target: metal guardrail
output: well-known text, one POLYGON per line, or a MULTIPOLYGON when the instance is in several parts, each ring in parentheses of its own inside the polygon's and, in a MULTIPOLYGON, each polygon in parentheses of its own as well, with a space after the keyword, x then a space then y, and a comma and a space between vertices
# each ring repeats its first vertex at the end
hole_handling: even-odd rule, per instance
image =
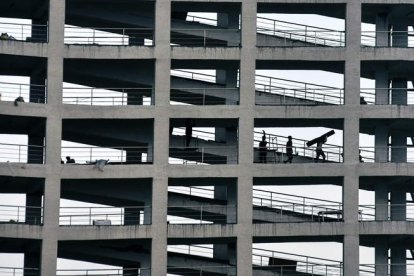
POLYGON ((43 207, 33 206, 24 206, 4 205, 0 205, 0 223, 11 223, 24 224, 39 225, 43 223, 43 207))
POLYGON ((359 268, 360 266, 359 276, 374 276, 377 269, 380 269, 386 272, 382 275, 392 276, 392 271, 394 270, 405 271, 404 275, 409 276, 414 276, 414 264, 408 263, 404 264, 360 264, 359 268))
POLYGON ((322 258, 312 257, 304 255, 295 254, 256 248, 253 248, 252 259, 253 265, 253 269, 261 269, 265 268, 267 270, 283 273, 286 272, 287 275, 293 275, 287 272, 293 273, 292 272, 308 273, 312 275, 343 275, 343 263, 339 261, 322 258), (295 263, 295 265, 272 265, 272 259, 281 259, 295 263))
POLYGON ((26 24, 10 23, 0 22, 0 40, 20 41, 33 42, 43 43, 48 41, 48 26, 43 24, 26 24))
POLYGON ((360 147, 360 155, 363 162, 376 163, 414 163, 414 147, 410 146, 393 146, 379 147, 381 146, 368 147, 362 146, 364 147, 360 147), (392 161, 392 151, 396 151, 407 152, 407 156, 406 160, 398 161, 392 161), (379 157, 377 159, 376 156, 378 153, 379 157))
POLYGON ((173 28, 175 29, 171 29, 171 46, 176 47, 240 47, 240 30, 236 29, 216 28, 217 29, 210 28, 200 29, 202 28, 194 29, 189 28, 185 29, 178 29, 173 28))
MULTIPOLYGON (((393 221, 392 215, 402 215, 405 217, 405 221, 414 221, 414 204, 406 203, 408 204, 387 204, 365 205, 360 205, 359 208, 360 216, 359 214, 360 221, 377 221, 376 216, 377 208, 384 209, 385 214, 383 220, 388 220, 393 221)), ((396 220, 401 220, 400 218, 396 220)), ((383 210, 379 211, 382 212, 383 210)))
POLYGON ((153 88, 63 88, 63 104, 87 105, 108 106, 141 105, 153 105, 153 88))
POLYGON ((169 164, 199 165, 218 164, 238 164, 238 146, 224 146, 200 146, 192 147, 194 146, 186 147, 169 147, 169 164))
POLYGON ((361 31, 361 42, 362 46, 367 47, 398 47, 409 48, 414 47, 414 31, 361 31), (399 41, 397 40, 405 40, 405 42, 399 41))
POLYGON ((38 268, 26 268, 8 267, 0 267, 0 275, 9 276, 41 276, 40 273, 40 269, 38 268))
MULTIPOLYGON (((267 161, 271 163, 279 163, 284 161, 287 159, 286 154, 286 143, 289 137, 277 135, 267 133, 266 136, 268 152, 267 153, 267 161)), ((307 140, 293 138, 292 140, 293 154, 295 159, 295 156, 304 157, 311 159, 315 159, 316 153, 315 146, 307 147, 306 144, 307 140)), ((343 162, 343 148, 344 147, 325 143, 322 148, 326 156, 326 161, 333 162, 343 162)), ((254 146, 258 151, 258 145, 262 138, 263 132, 254 131, 254 146)), ((261 160, 253 160, 258 163, 261 160)))
POLYGON ((44 151, 45 147, 43 146, 25 145, 0 143, 0 162, 23 163, 31 163, 42 164, 44 159, 44 151))
POLYGON ((197 205, 168 206, 168 222, 171 224, 206 224, 213 223, 222 224, 237 223, 237 205, 215 205, 205 204, 203 205, 197 205))
POLYGON ((63 226, 84 225, 142 225, 151 224, 151 206, 128 206, 126 207, 61 207, 59 217, 59 225, 63 226))
POLYGON ((18 97, 22 97, 25 102, 42 103, 46 103, 46 86, 44 85, 24 84, 14 83, 0 82, 0 101, 14 101, 18 97))
POLYGON ((407 102, 405 103, 401 103, 400 101, 392 99, 392 94, 395 93, 401 94, 401 93, 403 89, 394 88, 361 88, 361 92, 360 94, 362 98, 363 96, 365 103, 364 101, 363 103, 361 99, 361 104, 365 104, 386 105, 413 105, 414 103, 414 89, 409 88, 403 90, 407 90, 407 102), (386 94, 386 96, 384 100, 384 102, 377 102, 376 97, 376 93, 379 92, 382 94, 386 94))
POLYGON ((111 165, 127 164, 131 164, 152 163, 152 158, 148 156, 152 151, 152 146, 113 146, 102 148, 104 147, 97 147, 85 146, 81 147, 71 146, 65 146, 61 148, 62 152, 62 161, 67 156, 69 156, 75 160, 75 164, 84 164, 91 165, 95 164, 97 160, 108 160, 107 164, 111 165))
POLYGON ((171 95, 170 99, 173 103, 171 104, 180 104, 205 105, 239 105, 239 88, 186 88, 172 87, 171 90, 171 95))
MULTIPOLYGON (((344 103, 344 89, 340 88, 316 84, 290 80, 256 74, 255 79, 255 87, 257 92, 279 95, 281 97, 277 99, 269 99, 267 98, 261 101, 256 95, 256 105, 309 105, 326 104, 339 105, 344 103)), ((214 74, 202 73, 179 69, 171 70, 171 76, 179 77, 216 84, 216 77, 214 74)))
POLYGON ((135 45, 144 46, 154 46, 154 31, 150 28, 111 28, 89 27, 88 28, 73 26, 65 26, 64 37, 64 43, 67 44, 90 45, 98 45, 121 46, 135 45))
POLYGON ((150 276, 151 274, 151 269, 149 268, 125 268, 121 269, 58 269, 56 272, 56 276, 84 276, 82 275, 88 276, 88 275, 92 276, 96 276, 100 275, 105 276, 150 276))
POLYGON ((175 267, 169 266, 167 267, 168 275, 174 276, 177 275, 195 275, 200 276, 216 274, 222 275, 233 276, 237 275, 235 266, 207 266, 201 265, 199 266, 175 267))

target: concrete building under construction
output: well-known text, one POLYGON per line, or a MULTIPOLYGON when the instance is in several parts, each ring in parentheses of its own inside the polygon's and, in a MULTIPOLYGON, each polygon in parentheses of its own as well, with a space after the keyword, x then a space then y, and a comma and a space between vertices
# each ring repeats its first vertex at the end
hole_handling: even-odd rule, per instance
POLYGON ((356 275, 395 276, 414 275, 414 88, 414 4, 411 0, 30 0, 0 0, 0 275, 204 275, 278 275, 356 275), (285 252, 261 244, 338 243, 340 258, 330 258, 334 253, 314 254, 285 252), (281 188, 338 189, 339 201, 324 192, 310 195, 280 192, 281 188), (325 77, 305 80, 306 72, 337 77, 343 81, 328 86, 325 77), (365 263, 361 247, 371 251, 373 262, 365 263), (342 138, 334 141, 322 135, 331 130, 342 138), (362 193, 373 194, 373 204, 364 204, 362 193), (291 139, 281 129, 300 129, 291 139), (313 144, 309 144, 309 134, 322 137, 313 144), (4 200, 7 196, 20 199, 10 205, 4 200), (311 24, 303 23, 306 18, 322 20, 311 24), (17 256, 19 265, 12 265, 10 260, 17 256), (277 76, 281 71, 290 73, 289 77, 277 76))

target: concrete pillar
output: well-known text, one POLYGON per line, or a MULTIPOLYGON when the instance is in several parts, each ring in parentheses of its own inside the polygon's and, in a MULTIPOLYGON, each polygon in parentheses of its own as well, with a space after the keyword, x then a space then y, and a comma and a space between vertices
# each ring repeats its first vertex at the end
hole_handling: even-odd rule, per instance
MULTIPOLYGON (((220 28, 225 28, 234 30, 235 29, 239 29, 239 13, 236 9, 236 11, 227 11, 224 13, 218 13, 217 16, 217 26, 220 28)), ((229 41, 227 42, 227 46, 236 46, 236 47, 240 45, 240 39, 236 40, 238 41, 229 41)))
POLYGON ((230 265, 236 265, 236 245, 233 243, 230 243, 226 244, 214 244, 213 247, 213 258, 219 260, 228 261, 230 265))
POLYGON ((47 26, 48 24, 47 19, 33 19, 32 21, 33 27, 32 25, 31 35, 30 39, 28 36, 27 41, 38 42, 47 42, 48 40, 48 31, 47 26))
POLYGON ((388 220, 388 191, 387 187, 385 183, 377 183, 376 187, 375 188, 375 220, 380 221, 384 221, 388 220))
POLYGON ((378 124, 375 130, 375 162, 380 162, 380 163, 384 162, 388 162, 388 137, 389 129, 386 125, 382 124, 378 124))
POLYGON ((27 159, 27 163, 34 164, 43 164, 44 160, 43 155, 44 157, 44 137, 35 135, 28 135, 28 146, 27 159))
POLYGON ((405 133, 398 131, 393 131, 391 137, 391 162, 399 163, 403 163, 407 162, 407 138, 405 133))
POLYGON ((392 35, 392 47, 408 47, 408 26, 404 24, 393 24, 392 35))
POLYGON ((26 205, 25 220, 26 224, 30 224, 39 225, 42 223, 42 195, 40 194, 32 194, 28 193, 27 195, 26 193, 26 202, 25 207, 26 205))
POLYGON ((387 240, 383 237, 375 239, 375 276, 388 276, 388 245, 387 240))
POLYGON ((388 69, 384 66, 378 66, 380 67, 376 69, 375 74, 375 103, 378 105, 386 105, 390 103, 389 98, 389 86, 390 88, 389 74, 388 69))
POLYGON ((40 252, 25 252, 24 255, 24 268, 28 270, 24 270, 23 275, 24 276, 36 276, 36 274, 37 270, 31 270, 34 269, 39 269, 40 265, 40 252))
POLYGON ((238 69, 236 68, 225 68, 227 69, 222 69, 216 70, 216 83, 225 85, 225 88, 229 89, 229 91, 223 91, 225 102, 225 104, 231 105, 235 105, 236 103, 234 99, 233 92, 232 90, 237 88, 238 73, 238 69))
POLYGON ((389 29, 388 14, 386 13, 378 13, 376 17, 376 41, 375 46, 378 47, 386 47, 390 46, 389 43, 390 39, 389 38, 390 32, 389 34, 389 29))
POLYGON ((238 162, 238 134, 237 127, 225 127, 227 128, 216 127, 215 130, 215 141, 218 142, 224 142, 226 148, 224 149, 227 154, 227 164, 237 164, 238 162))
POLYGON ((407 91, 407 79, 396 78, 398 79, 392 79, 391 100, 391 104, 396 105, 407 105, 407 96, 408 98, 407 91))
POLYGON ((54 92, 47 94, 48 107, 45 139, 46 143, 46 173, 44 195, 44 213, 41 258, 41 275, 44 276, 56 275, 59 224, 60 180, 61 166, 60 162, 61 158, 62 106, 63 65, 64 46, 65 2, 60 0, 49 0, 49 37, 47 67, 47 83, 48 91, 54 92))
POLYGON ((214 198, 220 200, 226 200, 227 202, 226 219, 226 223, 237 223, 237 188, 235 183, 229 183, 231 184, 216 186, 214 188, 214 198))
POLYGON ((400 245, 393 245, 395 246, 391 246, 391 274, 389 275, 396 276, 406 276, 407 269, 406 264, 406 249, 404 246, 400 245))
POLYGON ((346 276, 352 276, 359 275, 359 235, 345 235, 344 237, 343 252, 343 262, 344 270, 343 275, 346 276))
POLYGON ((404 221, 406 220, 406 201, 407 203, 406 196, 406 191, 394 190, 391 193, 391 212, 390 217, 391 215, 391 220, 404 221))
POLYGON ((46 93, 45 82, 46 76, 37 74, 30 76, 29 101, 29 102, 34 103, 46 103, 46 93))

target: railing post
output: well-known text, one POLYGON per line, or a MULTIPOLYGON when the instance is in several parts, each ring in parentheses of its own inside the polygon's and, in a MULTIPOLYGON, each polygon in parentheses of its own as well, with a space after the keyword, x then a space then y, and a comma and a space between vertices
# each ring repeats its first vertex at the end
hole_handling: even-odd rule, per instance
POLYGON ((203 90, 203 107, 205 104, 206 90, 206 89, 205 87, 203 90))
POLYGON ((203 46, 206 47, 206 34, 207 30, 203 30, 203 37, 204 43, 203 41, 203 46))
POLYGON ((91 225, 91 219, 92 221, 91 213, 91 209, 93 208, 89 207, 89 225, 91 225))
POLYGON ((202 224, 203 212, 203 205, 201 205, 200 210, 200 224, 202 224))

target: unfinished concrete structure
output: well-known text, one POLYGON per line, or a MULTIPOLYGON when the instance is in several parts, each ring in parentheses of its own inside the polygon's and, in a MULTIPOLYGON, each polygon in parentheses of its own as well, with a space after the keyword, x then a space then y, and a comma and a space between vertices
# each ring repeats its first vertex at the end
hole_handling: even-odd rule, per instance
POLYGON ((410 252, 414 247, 414 226, 410 218, 408 194, 414 193, 414 171, 408 138, 414 136, 414 110, 410 96, 414 57, 411 31, 414 7, 411 0, 228 0, 174 0, 141 1, 125 0, 1 0, 0 17, 27 19, 32 23, 9 23, 3 28, 8 34, 0 37, 0 75, 28 77, 29 83, 1 83, 0 133, 27 135, 27 144, 3 143, 0 150, 0 194, 25 194, 23 206, 7 206, 10 215, 0 217, 0 253, 17 253, 25 255, 21 267, 3 268, 0 274, 39 275, 178 275, 410 275, 410 252), (293 164, 284 164, 286 138, 269 134, 266 159, 261 159, 258 145, 261 135, 254 128, 320 126, 343 131, 343 145, 338 145, 335 157, 317 165, 305 150, 297 151, 293 164), (343 244, 343 260, 309 259, 304 263, 299 257, 255 248, 256 242, 335 241, 343 244), (255 187, 272 185, 334 185, 342 187, 342 202, 322 201, 307 203, 308 198, 278 194, 255 187), (264 77, 256 74, 256 70, 318 70, 344 74, 344 84, 336 87, 264 77), (318 28, 274 19, 269 14, 315 14, 343 20, 345 29, 318 28), (58 258, 110 265, 115 269, 92 270, 86 265, 64 271, 56 266, 58 258), (375 263, 359 265, 359 246, 375 247, 375 263), (375 206, 359 206, 359 189, 375 192, 375 206), (375 147, 367 148, 358 141, 360 134, 374 135, 375 147), (361 89, 360 78, 374 80, 375 88, 361 89), (375 32, 362 32, 362 23, 375 24, 375 32), (60 164, 67 157, 76 163, 60 164), (73 200, 72 205, 62 205, 62 200, 73 200), (196 13, 208 13, 207 19, 196 13))

